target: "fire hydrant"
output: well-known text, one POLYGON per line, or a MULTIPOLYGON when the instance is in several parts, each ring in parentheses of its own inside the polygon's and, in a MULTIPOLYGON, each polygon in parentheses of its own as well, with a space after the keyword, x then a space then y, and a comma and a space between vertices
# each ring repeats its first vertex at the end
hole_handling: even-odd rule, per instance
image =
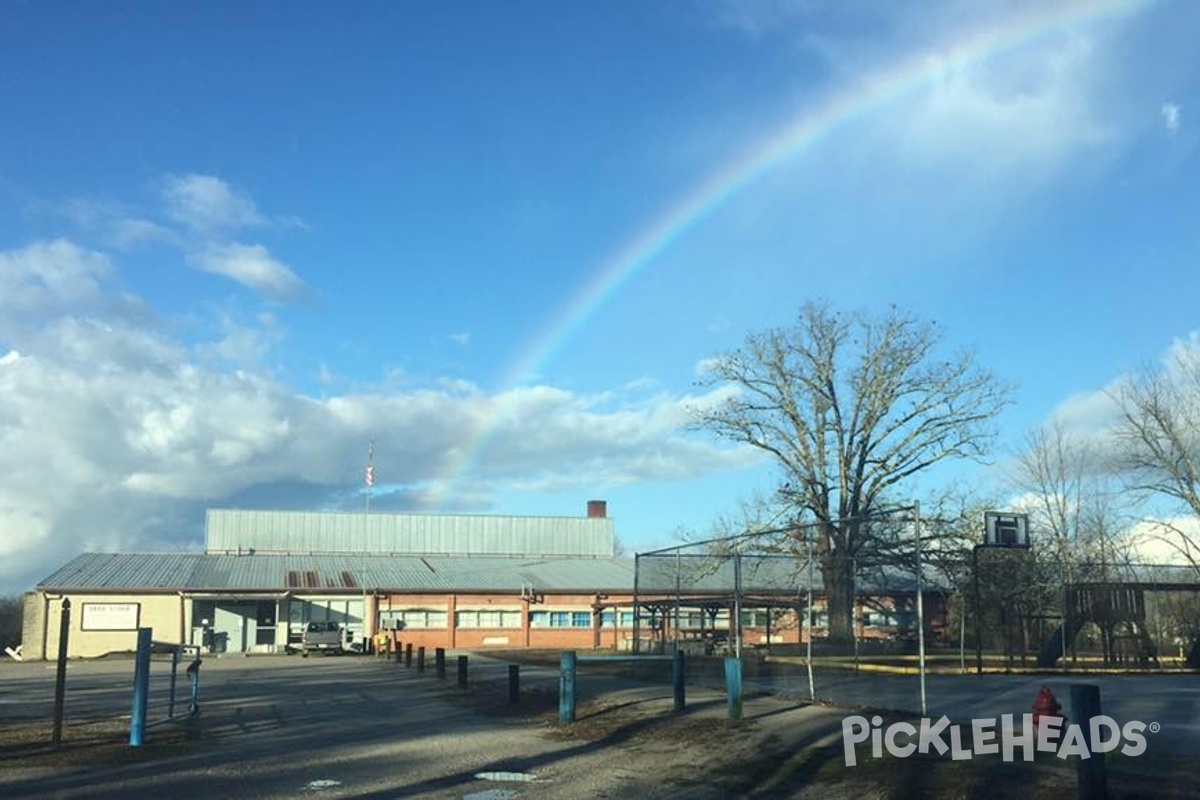
POLYGON ((1062 718, 1065 723, 1066 717, 1062 712, 1062 707, 1051 691, 1048 686, 1042 686, 1032 706, 1033 711, 1032 720, 1036 726, 1041 716, 1062 718))

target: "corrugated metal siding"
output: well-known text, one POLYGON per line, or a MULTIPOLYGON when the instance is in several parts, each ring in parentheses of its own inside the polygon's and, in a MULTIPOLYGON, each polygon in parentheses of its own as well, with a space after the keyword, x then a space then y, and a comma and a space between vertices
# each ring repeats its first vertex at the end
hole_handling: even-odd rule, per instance
POLYGON ((133 554, 85 553, 70 561, 40 584, 44 588, 68 587, 72 589, 120 589, 133 588, 147 590, 159 589, 176 590, 186 587, 193 570, 204 557, 199 554, 133 554))
MULTIPOLYGON (((357 594, 367 592, 518 592, 527 584, 537 591, 578 592, 603 591, 625 594, 634 588, 634 564, 629 559, 546 558, 360 555, 95 554, 81 554, 39 584, 44 591, 182 591, 277 592, 357 594), (290 583, 289 576, 301 579, 290 583)), ((807 571, 801 563, 787 561, 758 562, 757 568, 742 567, 743 591, 799 592, 807 588, 807 571)), ((732 560, 721 559, 719 564, 681 564, 680 587, 683 591, 725 593, 734 590, 732 560)), ((638 589, 644 594, 672 593, 676 587, 676 561, 643 559, 638 589)), ((859 591, 912 592, 915 588, 914 577, 895 570, 871 577, 860 576, 859 591)), ((928 574, 925 586, 932 591, 947 584, 928 574)), ((813 569, 814 590, 822 590, 820 569, 813 569)))
POLYGON ((615 526, 612 518, 538 517, 454 515, 361 514, 210 509, 206 521, 206 550, 211 553, 234 553, 250 549, 278 553, 376 553, 610 557, 614 554, 615 526))
POLYGON ((633 562, 613 559, 533 560, 495 556, 471 558, 364 555, 324 555, 122 554, 82 554, 39 584, 40 589, 50 591, 108 590, 223 591, 232 592, 281 591, 357 594, 370 591, 519 591, 527 584, 540 591, 631 591, 633 583, 633 562), (289 574, 303 579, 289 586, 289 574))

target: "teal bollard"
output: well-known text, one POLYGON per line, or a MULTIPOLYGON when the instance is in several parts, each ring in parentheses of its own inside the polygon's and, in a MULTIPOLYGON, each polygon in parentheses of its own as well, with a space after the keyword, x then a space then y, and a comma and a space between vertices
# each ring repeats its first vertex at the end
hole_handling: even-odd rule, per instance
POLYGON ((743 700, 742 667, 740 659, 734 658, 725 658, 725 670, 728 701, 728 716, 730 720, 739 721, 743 718, 743 700))
POLYGON ((567 724, 574 722, 576 713, 577 663, 576 653, 572 651, 564 651, 561 656, 560 677, 560 723, 567 724))

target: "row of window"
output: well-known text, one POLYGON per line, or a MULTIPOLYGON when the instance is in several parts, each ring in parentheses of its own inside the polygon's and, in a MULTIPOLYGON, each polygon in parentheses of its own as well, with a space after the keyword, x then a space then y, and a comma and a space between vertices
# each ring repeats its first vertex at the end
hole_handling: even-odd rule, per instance
MULTIPOLYGON (((518 629, 522 627, 522 612, 517 610, 464 610, 455 612, 455 627, 461 629, 518 629)), ((397 628, 396 622, 403 623, 403 628, 434 629, 446 629, 448 616, 445 610, 415 609, 380 611, 380 624, 383 629, 397 628)), ((566 628, 587 629, 593 626, 593 614, 589 611, 529 611, 529 624, 530 628, 566 628)), ((609 611, 600 613, 601 628, 612 628, 617 622, 617 613, 609 611)), ((619 626, 632 629, 634 622, 633 612, 619 612, 619 626)), ((649 619, 643 615, 643 624, 649 625, 649 619)))
MULTIPOLYGON (((455 627, 461 629, 518 629, 522 627, 522 612, 518 610, 463 610, 455 612, 455 627)), ((446 629, 448 616, 445 610, 407 609, 380 612, 381 626, 386 629, 396 627, 395 622, 403 622, 403 628, 446 629)), ((529 611, 529 627, 534 628, 564 628, 585 629, 593 626, 593 614, 589 611, 538 611, 529 611)), ((697 613, 680 613, 679 628, 683 630, 713 629, 724 630, 729 628, 730 614, 720 613, 715 618, 697 613)), ((627 629, 634 627, 634 612, 603 611, 600 616, 600 627, 610 629, 616 626, 627 629)), ((863 620, 867 626, 878 627, 902 626, 907 622, 905 613, 886 614, 877 612, 868 612, 863 620)), ((745 611, 742 615, 742 624, 746 627, 765 628, 768 624, 768 613, 761 611, 745 611)), ((640 624, 648 629, 655 628, 661 620, 643 613, 640 624)), ((824 628, 828 622, 826 613, 814 613, 812 625, 824 628)), ((779 624, 778 616, 774 614, 770 622, 773 626, 779 624)), ((673 614, 667 614, 667 621, 673 623, 675 618, 673 614)))

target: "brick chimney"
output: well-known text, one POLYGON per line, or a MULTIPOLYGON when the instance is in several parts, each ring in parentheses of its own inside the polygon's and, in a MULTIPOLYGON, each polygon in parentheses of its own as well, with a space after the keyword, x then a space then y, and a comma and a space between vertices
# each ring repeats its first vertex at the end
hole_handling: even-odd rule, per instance
POLYGON ((607 514, 607 505, 605 500, 590 500, 587 504, 587 514, 588 518, 606 518, 607 514))

